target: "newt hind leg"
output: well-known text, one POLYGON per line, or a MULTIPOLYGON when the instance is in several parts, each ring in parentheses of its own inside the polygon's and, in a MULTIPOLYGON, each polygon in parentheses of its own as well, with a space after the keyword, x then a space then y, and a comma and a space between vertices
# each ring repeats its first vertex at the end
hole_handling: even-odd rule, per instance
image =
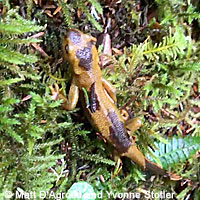
POLYGON ((120 113, 125 122, 125 126, 130 135, 136 130, 141 127, 142 124, 140 119, 136 117, 134 118, 129 118, 131 117, 127 110, 126 109, 122 109, 121 108, 120 113))
POLYGON ((104 88, 106 93, 110 99, 114 104, 117 102, 116 95, 116 90, 112 84, 108 81, 102 78, 101 80, 102 82, 103 88, 104 88))
POLYGON ((136 117, 136 118, 129 119, 129 120, 125 122, 125 126, 128 132, 130 132, 131 135, 134 131, 135 131, 140 128, 142 124, 140 119, 136 117))

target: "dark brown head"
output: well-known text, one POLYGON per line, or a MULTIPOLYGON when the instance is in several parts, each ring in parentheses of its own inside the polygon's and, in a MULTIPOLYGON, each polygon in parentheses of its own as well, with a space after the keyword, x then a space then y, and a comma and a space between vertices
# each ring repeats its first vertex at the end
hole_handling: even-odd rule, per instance
POLYGON ((80 72, 84 70, 89 71, 91 67, 92 63, 92 48, 95 48, 94 44, 93 46, 93 41, 95 41, 95 38, 92 37, 82 33, 81 31, 74 29, 72 29, 68 31, 68 33, 64 36, 63 41, 63 48, 64 56, 70 63, 75 73, 79 74, 80 72))

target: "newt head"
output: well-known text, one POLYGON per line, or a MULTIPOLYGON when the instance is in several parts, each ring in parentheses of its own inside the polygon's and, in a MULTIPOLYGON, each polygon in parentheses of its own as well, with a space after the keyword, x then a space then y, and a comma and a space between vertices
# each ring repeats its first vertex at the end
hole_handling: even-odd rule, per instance
POLYGON ((80 31, 75 29, 72 29, 68 31, 68 33, 64 36, 63 41, 63 48, 64 56, 69 62, 70 63, 75 74, 79 74, 83 71, 88 71, 91 69, 92 65, 92 49, 96 48, 95 47, 92 42, 96 39, 88 35, 84 34, 80 31))

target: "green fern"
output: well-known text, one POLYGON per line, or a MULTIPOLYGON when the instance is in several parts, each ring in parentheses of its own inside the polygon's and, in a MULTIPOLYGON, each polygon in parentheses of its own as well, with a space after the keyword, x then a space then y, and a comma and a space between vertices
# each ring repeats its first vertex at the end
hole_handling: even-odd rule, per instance
POLYGON ((25 65, 27 63, 35 63, 37 61, 37 57, 33 55, 24 55, 20 53, 15 51, 11 51, 8 49, 4 47, 0 47, 0 61, 5 61, 11 63, 17 64, 20 65, 25 65))
POLYGON ((42 26, 38 26, 32 21, 26 20, 23 18, 18 14, 17 13, 18 11, 14 9, 10 9, 6 14, 6 15, 5 19, 0 21, 0 32, 5 35, 18 35, 30 32, 34 32, 39 31, 43 28, 42 26))
POLYGON ((176 68, 175 70, 181 72, 187 72, 196 71, 200 71, 200 63, 198 62, 188 63, 190 62, 184 62, 181 66, 176 68))
POLYGON ((168 1, 166 3, 166 0, 155 0, 156 3, 158 7, 158 12, 159 20, 161 20, 161 23, 159 24, 167 26, 173 25, 173 26, 178 24, 180 22, 180 18, 178 17, 178 13, 182 13, 183 12, 183 8, 181 8, 185 5, 185 1, 184 0, 180 0, 168 1))
POLYGON ((20 180, 24 185, 18 184, 17 186, 19 190, 26 190, 24 191, 32 190, 36 191, 37 197, 41 190, 47 191, 51 189, 54 183, 58 178, 55 174, 49 173, 47 169, 53 168, 51 169, 57 170, 56 163, 58 159, 62 159, 64 156, 57 151, 58 145, 64 139, 60 136, 56 136, 56 134, 60 135, 61 132, 68 127, 71 127, 72 124, 64 122, 56 123, 55 119, 63 114, 53 111, 56 107, 60 106, 60 102, 54 102, 48 97, 45 98, 31 92, 32 99, 28 110, 19 112, 13 115, 14 108, 19 104, 19 100, 8 98, 1 99, 0 112, 0 131, 1 135, 0 144, 0 166, 3 171, 9 168, 9 172, 12 178, 8 176, 4 177, 0 177, 0 196, 7 190, 12 191, 16 189, 16 181, 20 180), (55 134, 55 136, 45 138, 47 133, 55 134), (45 119, 47 123, 41 123, 45 119))
MULTIPOLYGON (((190 137, 188 136, 184 138, 174 137, 170 139, 166 139, 168 143, 166 144, 165 144, 161 142, 155 142, 154 145, 156 146, 157 150, 154 151, 150 150, 154 156, 158 158, 164 169, 168 169, 169 167, 173 167, 181 162, 185 162, 186 160, 190 158, 194 155, 196 151, 198 151, 200 147, 199 148, 200 141, 200 137, 190 137)), ((153 161, 156 161, 150 155, 147 157, 153 161)))
POLYGON ((37 57, 34 55, 28 54, 30 55, 19 53, 21 52, 16 51, 16 46, 14 45, 21 44, 28 44, 32 42, 39 42, 40 40, 30 38, 22 39, 21 40, 19 36, 25 33, 39 31, 43 28, 42 26, 38 26, 34 23, 31 21, 26 20, 22 18, 18 13, 17 15, 17 10, 9 10, 5 18, 0 21, 0 34, 1 32, 0 41, 0 62, 8 62, 14 64, 20 65, 24 65, 27 63, 33 63, 37 61, 37 57))
POLYGON ((161 59, 163 61, 167 60, 168 62, 173 59, 176 59, 178 55, 179 55, 183 54, 187 44, 187 41, 181 29, 182 28, 176 27, 176 31, 172 36, 171 30, 170 28, 169 35, 163 38, 163 41, 159 43, 152 44, 152 42, 145 42, 143 48, 143 55, 149 60, 157 60, 161 59))
POLYGON ((94 161, 96 163, 102 163, 113 166, 115 165, 115 162, 111 160, 104 158, 96 154, 90 155, 86 153, 82 152, 80 152, 76 155, 78 155, 85 158, 87 160, 94 161))
POLYGON ((103 14, 103 10, 100 4, 97 0, 88 0, 95 8, 96 9, 98 13, 102 15, 103 14))
MULTIPOLYGON (((63 1, 59 0, 59 4, 62 8, 64 16, 65 22, 70 28, 74 27, 74 26, 71 19, 71 14, 72 10, 74 13, 74 8, 77 9, 81 9, 81 10, 86 16, 87 20, 88 20, 100 31, 102 31, 102 28, 96 20, 91 14, 89 8, 84 4, 88 1, 82 0, 76 0, 71 3, 72 4, 67 3, 63 3, 63 1)), ((100 4, 97 0, 88 0, 91 4, 96 10, 99 14, 102 14, 102 8, 100 4)))
POLYGON ((191 4, 190 4, 187 9, 186 12, 180 13, 179 16, 186 18, 188 22, 188 24, 191 24, 193 20, 196 20, 194 19, 198 20, 199 24, 200 22, 200 13, 196 11, 196 8, 191 4))

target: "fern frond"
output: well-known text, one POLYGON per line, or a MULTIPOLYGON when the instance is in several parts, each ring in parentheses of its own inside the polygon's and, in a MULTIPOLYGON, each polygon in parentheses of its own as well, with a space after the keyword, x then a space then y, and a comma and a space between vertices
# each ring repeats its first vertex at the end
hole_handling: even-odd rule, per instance
POLYGON ((16 13, 16 10, 12 9, 7 12, 6 20, 3 21, 2 19, 0 22, 0 32, 5 35, 12 35, 21 34, 29 32, 34 32, 39 31, 44 28, 42 26, 38 26, 32 21, 26 20, 16 13))
MULTIPOLYGON (((84 0, 77 0, 73 1, 72 5, 71 5, 67 3, 62 2, 64 1, 59 0, 58 2, 59 4, 62 8, 64 16, 65 22, 70 28, 73 27, 74 27, 71 18, 71 12, 74 11, 74 7, 79 9, 85 14, 87 19, 100 31, 102 31, 102 27, 100 25, 96 20, 91 14, 90 11, 86 5, 84 0)), ((89 1, 94 7, 97 11, 98 13, 102 14, 102 8, 99 2, 95 0, 89 0, 89 1)))
POLYGON ((103 163, 105 164, 114 166, 115 164, 115 162, 111 160, 104 158, 96 154, 91 155, 83 152, 80 152, 79 151, 78 156, 82 157, 86 160, 94 161, 96 163, 103 163))
POLYGON ((186 62, 188 63, 185 63, 180 67, 175 70, 186 72, 200 71, 200 63, 197 62, 195 63, 196 62, 192 63, 186 62))
POLYGON ((65 22, 68 27, 72 27, 73 24, 71 18, 71 11, 74 11, 70 9, 72 9, 72 7, 66 2, 64 2, 60 0, 58 0, 58 3, 59 5, 62 9, 64 17, 65 22))
POLYGON ((43 41, 35 38, 20 39, 18 38, 7 38, 9 39, 0 38, 0 44, 27 44, 40 42, 43 41))
POLYGON ((6 180, 4 180, 0 181, 0 188, 2 188, 2 195, 0 190, 0 195, 4 196, 3 197, 2 199, 5 199, 5 195, 7 191, 13 191, 13 188, 15 184, 16 176, 17 178, 17 172, 15 167, 14 169, 10 170, 8 171, 10 172, 7 172, 6 180))
MULTIPOLYGON (((150 150, 160 161, 164 169, 168 169, 170 167, 174 167, 175 165, 185 161, 190 158, 194 155, 196 151, 198 151, 200 147, 199 148, 200 141, 200 137, 188 137, 182 138, 178 137, 174 137, 170 139, 166 139, 168 142, 168 144, 164 144, 161 142, 155 142, 154 144, 157 148, 158 149, 154 151, 150 150)), ((153 161, 155 161, 151 158, 153 157, 148 157, 153 161)))
POLYGON ((27 44, 33 42, 39 42, 40 40, 32 38, 20 39, 19 36, 25 33, 39 31, 43 28, 42 26, 38 26, 32 21, 26 20, 20 16, 17 12, 17 10, 11 9, 13 10, 9 10, 6 14, 6 16, 4 19, 0 20, 0 31, 1 35, 0 40, 0 62, 5 62, 13 64, 21 65, 25 65, 27 63, 33 63, 37 61, 37 57, 35 55, 31 55, 21 54, 20 52, 16 51, 16 48, 18 44, 27 44))
POLYGON ((63 139, 64 138, 60 138, 58 139, 57 139, 53 141, 48 141, 47 143, 47 141, 43 143, 39 144, 37 144, 34 146, 34 150, 37 151, 37 150, 46 148, 50 146, 53 146, 57 144, 61 144, 60 143, 63 139))
POLYGON ((94 18, 90 13, 87 8, 84 8, 84 11, 88 19, 97 29, 98 30, 101 32, 102 32, 102 27, 100 25, 94 18))
MULTIPOLYGON (((80 8, 85 14, 88 20, 100 31, 102 31, 102 27, 100 25, 96 20, 91 14, 88 8, 85 6, 84 1, 80 0, 82 1, 77 1, 76 4, 77 8, 80 8)), ((97 5, 96 1, 94 0, 92 0, 91 3, 94 3, 94 7, 96 6, 99 11, 102 12, 100 8, 100 4, 97 5)))
POLYGON ((27 63, 33 63, 37 61, 37 57, 33 55, 25 55, 15 51, 12 51, 7 48, 5 48, 0 46, 0 60, 6 61, 7 62, 21 65, 25 65, 27 63))
POLYGON ((97 0, 88 0, 95 8, 99 14, 103 14, 103 10, 100 4, 97 0))
POLYGON ((179 14, 179 16, 186 18, 187 18, 189 24, 191 24, 194 19, 195 21, 195 19, 199 21, 200 23, 200 13, 198 12, 196 12, 196 8, 191 4, 190 4, 185 12, 179 14))
POLYGON ((22 78, 13 78, 15 79, 1 80, 0 79, 0 84, 1 86, 5 85, 9 85, 19 82, 23 80, 22 78))
POLYGON ((153 43, 146 40, 144 44, 144 49, 143 54, 147 59, 152 60, 159 60, 159 58, 163 60, 167 59, 167 61, 170 61, 172 59, 176 59, 178 55, 182 55, 184 52, 185 47, 186 49, 186 39, 182 31, 178 26, 175 33, 172 36, 171 29, 170 30, 169 36, 164 37, 162 42, 153 44, 153 43))
POLYGON ((31 17, 33 6, 34 4, 32 0, 27 0, 26 2, 25 0, 27 7, 27 15, 28 19, 31 19, 31 17))

